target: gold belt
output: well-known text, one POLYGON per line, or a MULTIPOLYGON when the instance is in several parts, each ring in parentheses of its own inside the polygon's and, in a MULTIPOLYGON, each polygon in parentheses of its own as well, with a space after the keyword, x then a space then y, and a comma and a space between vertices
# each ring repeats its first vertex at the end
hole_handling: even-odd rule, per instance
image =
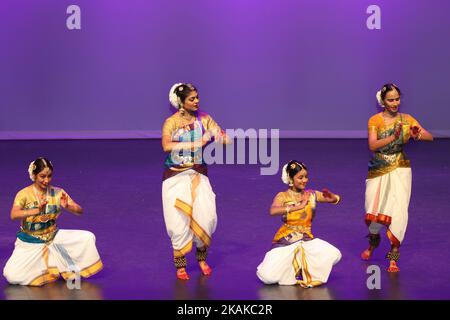
POLYGON ((399 160, 401 159, 402 153, 386 154, 380 153, 376 153, 376 156, 381 159, 384 160, 390 164, 394 164, 395 163, 399 160))
POLYGON ((309 233, 311 232, 311 228, 310 227, 298 226, 286 224, 284 225, 289 229, 300 232, 305 233, 309 233))

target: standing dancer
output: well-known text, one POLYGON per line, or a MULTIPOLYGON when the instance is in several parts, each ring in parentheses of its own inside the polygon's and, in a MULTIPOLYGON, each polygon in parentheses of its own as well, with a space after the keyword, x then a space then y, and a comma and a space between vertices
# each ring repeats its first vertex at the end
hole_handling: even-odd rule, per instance
POLYGON ((292 160, 282 168, 282 179, 285 184, 289 184, 289 189, 276 195, 270 210, 270 215, 282 215, 284 223, 276 234, 272 242, 272 249, 266 253, 263 261, 257 268, 257 275, 261 281, 267 284, 294 285, 298 284, 306 288, 310 288, 326 283, 333 267, 341 258, 341 253, 337 248, 325 241, 313 237, 311 230, 312 221, 315 214, 316 202, 321 202, 337 204, 340 200, 339 196, 325 189, 321 191, 307 190, 308 174, 306 166, 300 162, 292 160))
POLYGON ((399 248, 404 238, 408 220, 408 209, 411 191, 411 170, 410 163, 403 151, 403 146, 412 138, 417 141, 433 141, 433 136, 420 125, 411 115, 399 113, 401 90, 394 84, 385 84, 376 95, 378 102, 385 110, 371 117, 368 123, 368 138, 369 148, 374 154, 369 163, 369 173, 366 181, 365 202, 365 220, 369 230, 369 248, 362 252, 361 256, 362 260, 369 260, 374 250, 380 244, 380 236, 379 232, 383 225, 387 227, 387 236, 391 243, 391 249, 386 256, 390 263, 388 272, 399 272, 397 262, 399 258, 399 248))
POLYGON ((21 229, 18 233, 15 248, 4 269, 3 274, 9 283, 23 285, 40 286, 58 279, 60 274, 64 279, 72 279, 77 276, 88 277, 96 273, 102 269, 103 265, 95 245, 95 235, 91 232, 80 230, 58 230, 56 221, 63 208, 76 215, 81 215, 83 210, 63 189, 50 185, 53 175, 53 165, 48 159, 38 158, 30 164, 28 172, 33 184, 19 191, 15 198, 11 213, 11 220, 21 219, 21 229))
POLYGON ((197 90, 192 84, 184 83, 177 83, 169 91, 169 101, 178 111, 165 120, 162 130, 162 142, 163 150, 169 153, 165 161, 165 169, 163 177, 162 194, 164 217, 167 231, 172 243, 177 278, 183 280, 189 279, 186 269, 186 260, 185 255, 191 251, 193 242, 196 244, 196 257, 203 275, 210 275, 212 271, 210 267, 206 262, 207 251, 211 243, 211 237, 216 228, 217 220, 215 200, 215 196, 207 176, 207 167, 202 156, 202 149, 212 138, 221 143, 228 143, 228 138, 216 122, 207 114, 199 111, 199 98, 197 90))

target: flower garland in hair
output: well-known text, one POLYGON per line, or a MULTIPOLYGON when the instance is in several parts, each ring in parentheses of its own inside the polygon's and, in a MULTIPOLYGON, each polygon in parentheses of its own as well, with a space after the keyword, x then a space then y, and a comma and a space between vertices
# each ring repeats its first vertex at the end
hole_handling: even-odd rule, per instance
POLYGON ((376 96, 377 101, 380 106, 384 108, 386 106, 384 106, 382 97, 381 95, 383 91, 384 93, 387 89, 384 85, 383 88, 381 90, 377 91, 376 96))
POLYGON ((178 87, 180 86, 184 84, 182 83, 175 83, 171 88, 169 92, 169 100, 172 106, 178 109, 180 108, 182 104, 180 99, 176 93, 175 94, 175 89, 176 91, 177 87, 179 92, 183 90, 183 87, 179 88, 178 87))
POLYGON ((36 168, 35 161, 32 161, 29 166, 28 169, 29 176, 32 181, 34 182, 35 180, 35 175, 33 173, 35 169, 36 171, 36 168))
POLYGON ((283 183, 288 185, 290 183, 288 175, 287 168, 288 164, 285 164, 282 169, 282 175, 281 180, 282 178, 283 183))
POLYGON ((377 90, 376 97, 378 103, 381 107, 385 107, 384 106, 381 95, 381 90, 379 90, 378 92, 377 90))

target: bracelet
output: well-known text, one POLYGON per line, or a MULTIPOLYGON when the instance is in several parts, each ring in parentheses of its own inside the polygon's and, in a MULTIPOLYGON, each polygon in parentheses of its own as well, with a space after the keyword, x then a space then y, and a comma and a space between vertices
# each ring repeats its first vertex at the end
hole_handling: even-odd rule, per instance
POLYGON ((422 136, 422 132, 421 131, 415 139, 416 141, 420 140, 422 136))

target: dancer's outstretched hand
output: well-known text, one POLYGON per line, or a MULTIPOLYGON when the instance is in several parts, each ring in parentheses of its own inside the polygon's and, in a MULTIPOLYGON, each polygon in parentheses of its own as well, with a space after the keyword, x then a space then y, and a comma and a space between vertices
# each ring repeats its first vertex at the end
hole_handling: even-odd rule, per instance
POLYGON ((417 126, 413 126, 410 130, 410 134, 412 138, 416 139, 418 137, 422 130, 421 128, 417 126))
POLYGON ((296 203, 292 210, 293 211, 300 210, 306 207, 309 201, 309 199, 307 198, 303 198, 301 201, 296 203))
POLYGON ((219 134, 219 136, 217 142, 223 144, 231 144, 232 142, 232 141, 229 137, 225 132, 221 131, 219 134))
POLYGON ((328 189, 324 188, 323 190, 322 188, 322 193, 325 198, 333 199, 334 198, 332 194, 328 189))
POLYGON ((325 187, 323 190, 322 188, 322 193, 324 197, 325 198, 333 201, 333 202, 338 200, 338 197, 327 189, 325 187))
POLYGON ((60 203, 62 207, 66 209, 68 205, 68 196, 64 191, 61 196, 61 198, 60 203))
POLYGON ((41 197, 40 201, 41 200, 38 209, 39 207, 39 212, 42 213, 45 211, 46 206, 48 203, 47 199, 44 197, 46 196, 42 197, 41 197))

